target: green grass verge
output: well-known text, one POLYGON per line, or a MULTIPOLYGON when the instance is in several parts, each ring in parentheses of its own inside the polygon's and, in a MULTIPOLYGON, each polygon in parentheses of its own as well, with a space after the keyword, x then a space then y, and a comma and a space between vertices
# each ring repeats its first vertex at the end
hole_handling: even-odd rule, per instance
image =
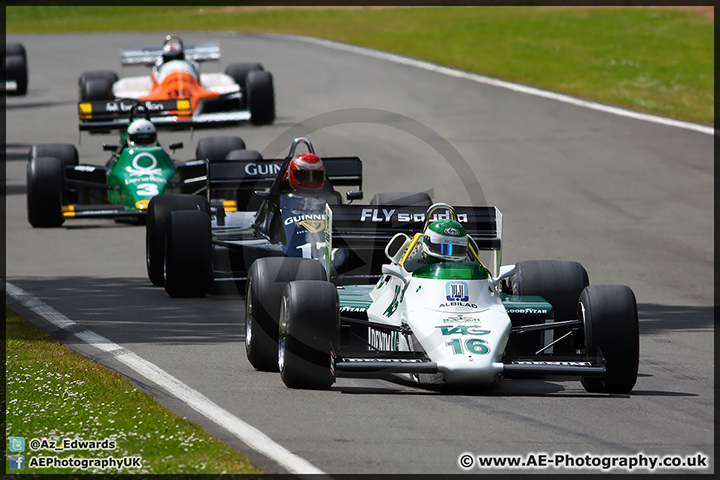
MULTIPOLYGON (((26 468, 22 470, 10 470, 8 461, 5 473, 105 473, 193 474, 200 473, 240 473, 255 474, 260 472, 247 459, 200 428, 156 403, 151 396, 135 388, 119 375, 76 354, 10 310, 6 310, 6 410, 6 437, 24 437, 26 445, 24 453, 26 468), (75 468, 29 468, 30 461, 41 456, 82 459, 140 457, 142 467, 125 469, 75 468), (50 439, 114 440, 117 447, 111 450, 31 451, 29 447, 31 439, 43 437, 50 439)), ((15 454, 6 446, 7 455, 15 454)))
POLYGON ((642 8, 555 7, 438 7, 334 9, 330 8, 278 9, 218 7, 34 7, 11 6, 6 9, 7 34, 20 33, 122 31, 153 31, 164 32, 197 31, 275 32, 308 35, 346 42, 423 59, 453 67, 668 117, 709 124, 714 123, 714 26, 712 21, 696 13, 673 10, 642 8))

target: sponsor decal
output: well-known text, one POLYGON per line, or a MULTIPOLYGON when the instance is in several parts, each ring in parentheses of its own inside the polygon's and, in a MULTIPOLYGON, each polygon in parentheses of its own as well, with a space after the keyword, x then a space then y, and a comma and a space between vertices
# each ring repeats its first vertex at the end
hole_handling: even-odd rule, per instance
POLYGON ((303 220, 298 223, 300 226, 305 227, 308 232, 312 233, 316 233, 321 231, 325 229, 325 220, 307 220, 303 220))
POLYGON ((323 220, 323 229, 324 227, 325 213, 319 213, 317 214, 306 214, 300 215, 290 216, 284 220, 284 225, 289 225, 293 223, 299 223, 305 220, 323 220))
POLYGON ((506 310, 508 314, 547 314, 549 310, 545 309, 539 309, 527 307, 525 308, 507 308, 506 310))
POLYGON ((458 229, 451 227, 444 229, 444 233, 447 235, 457 236, 461 233, 460 232, 458 229))
POLYGON ((375 348, 382 351, 399 351, 399 332, 386 332, 369 328, 368 331, 368 343, 375 348))
POLYGON ((450 282, 446 284, 446 300, 453 302, 468 302, 469 298, 468 291, 468 284, 465 282, 450 282))
POLYGON ((466 307, 475 309, 478 307, 477 304, 470 303, 464 302, 451 302, 438 304, 438 308, 458 307, 466 307))
POLYGON ((591 362, 583 361, 513 361, 512 364, 523 365, 531 365, 554 366, 592 366, 591 362))
POLYGON ((75 166, 74 169, 75 171, 90 172, 94 172, 96 169, 97 168, 92 166, 78 165, 80 166, 75 166))
POLYGON ((367 311, 367 307, 347 306, 343 306, 339 309, 341 313, 343 312, 362 313, 367 311))
POLYGON ((442 320, 445 323, 480 323, 481 320, 479 318, 469 317, 461 315, 454 316, 450 316, 442 320))
POLYGON ((397 285, 396 284, 393 298, 386 310, 384 312, 384 316, 390 317, 394 314, 398 307, 400 302, 398 298, 401 290, 401 286, 397 285))
POLYGON ((491 332, 488 330, 484 330, 478 325, 466 325, 448 326, 444 325, 442 326, 437 326, 434 328, 440 328, 443 336, 452 335, 485 335, 491 332))
MULTIPOLYGON (((389 222, 393 220, 401 223, 418 222, 425 222, 425 213, 416 213, 412 214, 405 212, 397 212, 397 209, 371 208, 366 209, 362 209, 360 221, 363 222, 369 221, 374 222, 389 222)), ((431 221, 450 219, 449 213, 437 213, 433 214, 431 221)), ((465 223, 469 220, 467 214, 457 214, 457 221, 461 223, 465 223)))
POLYGON ((423 363, 424 361, 420 359, 404 359, 382 358, 346 358, 342 360, 350 363, 368 363, 372 362, 385 363, 423 363))
POLYGON ((151 154, 147 152, 143 152, 133 157, 132 166, 125 167, 131 177, 144 176, 160 176, 162 173, 162 169, 157 167, 158 163, 157 159, 151 154), (141 165, 140 160, 146 158, 150 159, 150 165, 141 165))
POLYGON ((244 169, 246 174, 250 176, 267 175, 276 175, 280 170, 281 164, 262 164, 248 163, 244 169))
MULTIPOLYGON (((107 102, 105 108, 106 112, 130 112, 136 104, 134 103, 127 104, 122 102, 107 102)), ((160 103, 154 103, 151 101, 146 101, 140 104, 144 105, 148 110, 155 111, 159 111, 163 110, 163 105, 160 103)))

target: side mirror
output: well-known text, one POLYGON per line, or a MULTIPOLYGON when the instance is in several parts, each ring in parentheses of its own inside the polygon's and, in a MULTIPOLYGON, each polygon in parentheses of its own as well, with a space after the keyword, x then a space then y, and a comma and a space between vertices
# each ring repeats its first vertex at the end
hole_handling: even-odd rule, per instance
POLYGON ((411 241, 411 240, 406 234, 402 233, 397 233, 388 243, 385 248, 385 254, 392 263, 397 264, 402 257, 411 241))
POLYGON ((351 201, 356 200, 362 200, 364 195, 362 191, 358 190, 359 191, 352 191, 346 192, 346 196, 347 200, 351 201))
POLYGON ((499 268, 499 273, 498 277, 493 280, 496 286, 498 286, 500 282, 504 279, 512 276, 516 274, 517 265, 504 265, 499 268))
POLYGON ((381 268, 382 273, 386 275, 390 275, 399 278, 403 283, 406 289, 409 283, 408 281, 404 276, 402 267, 396 264, 384 264, 381 268))
POLYGON ((177 142, 169 145, 169 148, 172 150, 180 149, 184 147, 183 142, 177 142))
POLYGON ((268 190, 255 190, 254 193, 259 197, 264 199, 270 197, 270 191, 268 190))
POLYGON ((114 144, 103 144, 103 151, 107 151, 114 152, 118 150, 119 146, 114 144))

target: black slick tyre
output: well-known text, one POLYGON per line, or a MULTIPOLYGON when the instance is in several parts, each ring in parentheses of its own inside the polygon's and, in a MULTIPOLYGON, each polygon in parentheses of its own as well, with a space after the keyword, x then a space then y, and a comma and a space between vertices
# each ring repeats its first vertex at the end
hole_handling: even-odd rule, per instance
POLYGON ((224 72, 228 75, 242 88, 246 88, 246 82, 248 74, 252 71, 263 71, 264 67, 259 63, 236 63, 227 66, 224 72))
POLYGON ((31 161, 36 158, 41 157, 53 157, 58 158, 63 166, 77 166, 79 163, 79 158, 77 149, 73 144, 63 143, 49 143, 45 144, 36 144, 31 146, 28 160, 31 161))
POLYGON ((28 71, 26 59, 24 56, 18 55, 13 55, 5 57, 5 75, 7 80, 14 80, 16 83, 16 90, 8 93, 15 95, 24 95, 27 93, 28 81, 28 71))
POLYGON ((89 78, 80 85, 80 102, 105 101, 114 99, 112 88, 112 83, 103 78, 89 78))
POLYGON ((60 159, 53 157, 37 157, 29 162, 27 168, 27 213, 29 223, 36 228, 47 228, 60 227, 64 222, 63 211, 62 213, 64 182, 63 165, 60 159))
POLYGON ((196 210, 178 210, 170 213, 167 223, 164 284, 166 292, 172 297, 204 297, 209 290, 213 280, 212 257, 211 222, 210 218, 205 212, 196 210))
MULTIPOLYGON (((540 296, 553 306, 554 321, 560 321, 576 319, 577 303, 583 289, 589 285, 589 278, 587 272, 579 262, 552 260, 532 260, 518 262, 516 273, 511 283, 513 294, 521 296, 540 296)), ((574 352, 571 336, 553 345, 553 353, 570 353, 574 352)), ((555 329, 553 333, 555 340, 571 331, 569 327, 555 329)), ((522 334, 528 338, 533 337, 537 339, 536 345, 541 345, 540 332, 522 334)))
POLYGON ((146 262, 148 277, 154 286, 164 286, 164 262, 166 227, 170 212, 184 210, 198 210, 210 215, 210 207, 206 198, 198 195, 167 194, 153 197, 148 206, 146 221, 146 262))
POLYGON ((315 281, 296 281, 288 284, 283 293, 280 314, 278 353, 281 378, 287 387, 302 389, 327 389, 335 382, 335 376, 333 362, 333 351, 338 347, 340 336, 339 303, 337 289, 331 282, 315 281))
POLYGON ((271 72, 254 70, 248 73, 247 78, 247 90, 248 106, 251 117, 251 123, 255 125, 264 125, 271 124, 275 119, 275 100, 273 78, 271 72))
POLYGON ((426 206, 428 207, 432 205, 432 201, 429 195, 424 192, 384 192, 375 194, 369 203, 371 205, 382 205, 405 206, 426 206))
POLYGON ((229 153, 235 150, 244 150, 246 146, 242 138, 235 136, 217 136, 200 139, 196 148, 196 154, 195 158, 198 160, 219 161, 225 160, 229 153))
POLYGON ((309 259, 282 257, 270 257, 256 260, 249 269, 246 285, 245 345, 247 358, 257 370, 278 372, 278 322, 282 295, 286 285, 290 282, 296 280, 326 280, 325 271, 319 261, 309 259))
POLYGON ((636 299, 631 289, 623 285, 594 285, 586 288, 581 294, 578 305, 578 316, 583 319, 584 324, 586 355, 602 355, 606 363, 606 378, 586 377, 581 379, 582 384, 588 392, 605 393, 627 393, 631 391, 637 380, 639 358, 639 330, 636 299))
POLYGON ((94 79, 101 79, 106 81, 112 86, 119 78, 116 72, 111 70, 97 70, 95 71, 84 72, 78 79, 78 86, 81 87, 87 80, 94 79))

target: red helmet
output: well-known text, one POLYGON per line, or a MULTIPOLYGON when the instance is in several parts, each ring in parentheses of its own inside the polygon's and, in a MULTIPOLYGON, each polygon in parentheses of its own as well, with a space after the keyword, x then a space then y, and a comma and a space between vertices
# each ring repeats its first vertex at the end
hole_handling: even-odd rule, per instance
POLYGON ((293 190, 306 189, 319 189, 323 188, 326 176, 325 168, 321 159, 316 155, 312 153, 303 153, 294 157, 291 161, 288 168, 288 181, 293 190))

